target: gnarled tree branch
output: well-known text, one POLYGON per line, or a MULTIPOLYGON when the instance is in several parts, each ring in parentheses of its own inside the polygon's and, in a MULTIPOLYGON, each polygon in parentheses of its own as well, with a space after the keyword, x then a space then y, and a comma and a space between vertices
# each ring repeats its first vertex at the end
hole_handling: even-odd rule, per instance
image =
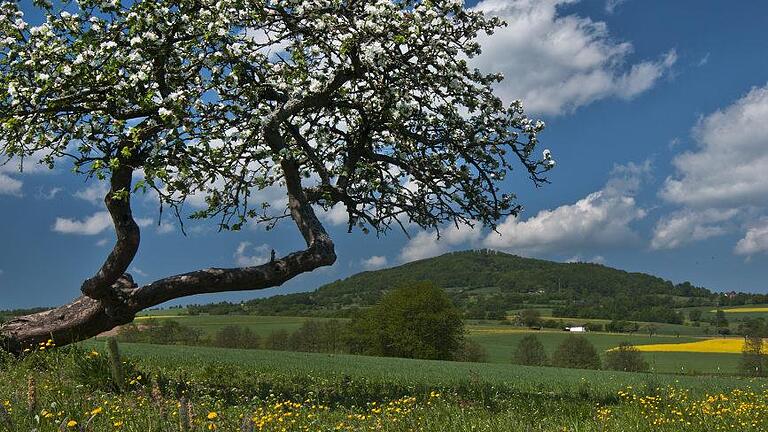
MULTIPOLYGON (((263 289, 278 286, 298 275, 334 263, 336 259, 334 245, 305 196, 301 185, 300 174, 294 161, 286 160, 281 164, 284 171, 291 215, 307 244, 307 250, 296 252, 262 265, 242 268, 211 268, 164 278, 138 288, 128 274, 120 275, 114 283, 105 288, 102 284, 112 276, 117 269, 129 266, 122 260, 136 253, 120 252, 113 262, 109 258, 98 274, 90 280, 100 294, 107 292, 106 297, 95 299, 88 296, 81 296, 70 303, 52 310, 16 318, 0 326, 0 347, 12 353, 20 353, 50 339, 60 346, 90 338, 117 326, 131 322, 139 311, 174 299, 197 294, 263 289)), ((129 201, 123 201, 127 204, 119 204, 121 222, 127 222, 126 215, 132 221, 129 201)), ((138 244, 138 233, 135 238, 117 242, 116 249, 133 245, 133 239, 138 244)))

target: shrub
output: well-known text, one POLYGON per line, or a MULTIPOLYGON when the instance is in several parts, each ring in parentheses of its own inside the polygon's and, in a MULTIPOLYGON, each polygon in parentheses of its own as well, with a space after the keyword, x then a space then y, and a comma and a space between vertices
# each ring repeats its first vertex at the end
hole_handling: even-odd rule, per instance
POLYGON ((530 328, 537 327, 541 326, 541 312, 536 309, 526 309, 521 311, 519 317, 521 323, 525 326, 530 328))
POLYGON ((485 348, 474 340, 465 339, 461 347, 454 355, 454 360, 462 362, 488 362, 488 354, 485 348))
POLYGON ((586 369, 600 369, 601 362, 595 347, 584 336, 570 335, 556 348, 553 357, 553 365, 558 367, 586 369))
POLYGON ((271 350, 284 351, 289 349, 289 333, 285 329, 281 329, 272 332, 268 335, 264 342, 264 348, 271 350))
POLYGON ((621 342, 618 347, 606 353, 606 367, 607 369, 631 372, 643 372, 648 371, 649 367, 648 363, 643 359, 642 355, 633 344, 626 342, 621 342))
POLYGON ((768 376, 768 357, 763 349, 763 338, 757 335, 749 335, 745 337, 745 342, 738 368, 739 375, 754 377, 763 377, 768 376))
POLYGON ((461 314, 444 291, 430 282, 420 282, 404 285, 386 294, 377 305, 355 317, 350 324, 351 334, 351 346, 354 352, 377 356, 448 360, 452 359, 462 343, 464 330, 461 314))
POLYGON ((536 335, 530 334, 522 338, 519 342, 513 356, 513 363, 532 366, 541 366, 546 365, 549 363, 547 355, 542 344, 536 335))
POLYGON ((231 325, 222 328, 215 334, 211 342, 212 346, 227 348, 256 349, 261 348, 261 339, 259 335, 253 332, 250 328, 241 326, 231 325))

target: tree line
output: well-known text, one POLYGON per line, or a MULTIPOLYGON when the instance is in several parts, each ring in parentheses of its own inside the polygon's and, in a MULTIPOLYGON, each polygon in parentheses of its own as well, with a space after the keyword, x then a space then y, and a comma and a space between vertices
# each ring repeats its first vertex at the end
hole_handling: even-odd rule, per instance
POLYGON ((405 285, 392 291, 373 307, 364 311, 359 311, 350 321, 334 320, 306 320, 298 330, 278 329, 263 337, 249 328, 235 325, 223 327, 210 336, 204 336, 200 330, 169 320, 159 322, 149 321, 139 326, 132 324, 122 327, 118 336, 122 341, 167 344, 204 345, 228 348, 281 350, 288 351, 361 354, 377 356, 460 361, 484 361, 488 358, 484 349, 473 341, 467 339, 461 315, 444 291, 428 281, 405 285))

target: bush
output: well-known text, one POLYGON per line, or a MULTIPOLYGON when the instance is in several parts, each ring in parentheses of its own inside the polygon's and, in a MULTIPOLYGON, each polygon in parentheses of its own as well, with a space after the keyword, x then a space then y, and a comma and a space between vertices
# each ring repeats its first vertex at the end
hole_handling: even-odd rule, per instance
POLYGON ((570 335, 557 347, 553 356, 553 365, 557 367, 585 369, 600 369, 601 362, 595 347, 584 336, 570 335))
POLYGON ((536 335, 530 334, 522 338, 519 342, 513 356, 513 363, 532 366, 543 366, 549 363, 547 355, 542 344, 536 335))
POLYGON ((750 335, 745 337, 745 342, 738 368, 739 375, 754 377, 763 377, 768 376, 768 358, 763 349, 763 341, 762 337, 755 335, 750 335))
POLYGON ((537 327, 541 327, 541 312, 536 309, 526 309, 521 311, 519 315, 520 322, 525 326, 529 328, 537 327))
POLYGON ((227 348, 258 349, 261 347, 261 339, 259 335, 253 332, 250 328, 233 325, 222 328, 215 334, 210 344, 217 347, 227 348))
POLYGON ((377 305, 353 318, 350 327, 351 336, 350 341, 353 352, 376 356, 444 360, 451 360, 460 348, 463 341, 464 327, 461 314, 444 291, 430 282, 419 282, 404 285, 386 294, 377 305))
POLYGON ((649 370, 649 366, 635 346, 628 342, 621 342, 617 348, 611 350, 606 353, 606 369, 631 372, 644 372, 649 370))
POLYGON ((465 339, 460 350, 457 351, 454 355, 454 360, 462 362, 488 362, 488 354, 485 348, 474 340, 465 339))
POLYGON ((285 329, 281 329, 271 332, 267 337, 264 342, 264 348, 270 350, 285 351, 289 349, 289 333, 285 329))

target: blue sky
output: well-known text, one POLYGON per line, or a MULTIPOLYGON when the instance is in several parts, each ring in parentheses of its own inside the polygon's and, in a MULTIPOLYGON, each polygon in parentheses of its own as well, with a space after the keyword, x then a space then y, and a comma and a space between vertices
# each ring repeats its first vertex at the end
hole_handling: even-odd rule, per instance
MULTIPOLYGON (((323 216, 336 242, 339 259, 333 267, 300 277, 275 290, 188 298, 180 303, 246 299, 269 294, 307 290, 366 269, 388 266, 453 250, 490 247, 522 255, 562 261, 594 261, 622 269, 647 272, 678 282, 686 280, 714 290, 765 292, 768 288, 768 123, 768 3, 756 1, 734 3, 710 0, 538 1, 487 0, 472 6, 507 19, 510 27, 483 41, 485 51, 476 64, 489 71, 503 71, 507 78, 497 91, 506 100, 521 98, 532 116, 546 120, 547 128, 539 138, 559 163, 550 176, 551 184, 536 190, 522 175, 510 177, 504 187, 518 195, 526 210, 518 219, 501 221, 499 235, 476 229, 448 229, 439 243, 432 233, 414 231, 411 240, 396 231, 381 239, 357 232, 348 235, 332 214, 323 216)), ((0 309, 59 304, 77 296, 81 281, 94 273, 109 250, 113 236, 103 217, 99 186, 60 169, 50 172, 30 164, 22 175, 8 165, 0 168, 0 309)), ((139 283, 202 267, 256 263, 266 258, 272 248, 283 254, 303 246, 294 226, 285 223, 272 232, 250 227, 238 233, 218 233, 207 224, 189 223, 186 238, 168 217, 157 227, 157 206, 149 199, 135 198, 136 212, 143 223, 143 243, 131 271, 139 283)))

